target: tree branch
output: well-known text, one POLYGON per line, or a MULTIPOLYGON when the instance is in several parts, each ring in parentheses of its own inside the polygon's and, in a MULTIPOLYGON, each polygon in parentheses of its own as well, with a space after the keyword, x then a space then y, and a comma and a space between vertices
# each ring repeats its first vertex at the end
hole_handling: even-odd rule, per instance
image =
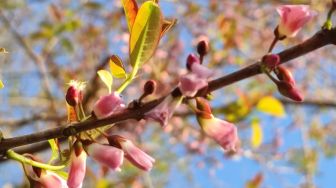
MULTIPOLYGON (((96 128, 130 119, 139 119, 143 118, 145 113, 149 111, 162 102, 165 97, 160 98, 143 104, 143 106, 133 109, 127 109, 120 113, 112 115, 106 119, 98 120, 92 118, 82 122, 69 125, 65 125, 35 133, 27 135, 10 138, 4 138, 0 144, 0 151, 2 153, 11 148, 43 141, 54 138, 63 138, 77 134, 80 132, 96 128)), ((319 48, 331 44, 336 44, 336 30, 335 28, 331 30, 322 30, 318 32, 313 36, 302 43, 280 52, 279 55, 283 63, 306 54, 319 48)), ((200 96, 206 93, 208 93, 226 86, 261 73, 259 62, 257 62, 247 67, 232 73, 209 82, 209 84, 205 91, 199 91, 197 95, 200 96)), ((171 92, 175 94, 180 94, 179 89, 176 88, 171 92)))

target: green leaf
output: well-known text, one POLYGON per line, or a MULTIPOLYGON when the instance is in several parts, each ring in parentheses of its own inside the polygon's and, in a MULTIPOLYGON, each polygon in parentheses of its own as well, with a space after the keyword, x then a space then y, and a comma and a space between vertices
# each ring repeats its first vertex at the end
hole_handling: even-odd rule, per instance
POLYGON ((59 149, 55 139, 49 139, 48 141, 52 151, 52 153, 51 157, 49 161, 49 164, 51 164, 51 162, 57 159, 58 159, 59 153, 59 149))
POLYGON ((140 67, 144 63, 149 60, 149 59, 153 54, 158 44, 160 37, 162 26, 162 16, 161 11, 159 7, 156 3, 151 1, 146 1, 140 8, 136 17, 132 30, 130 38, 130 49, 129 47, 130 55, 130 61, 132 66, 136 69, 140 67))
POLYGON ((104 83, 107 87, 109 91, 110 94, 112 90, 113 78, 110 72, 105 70, 100 70, 96 73, 98 74, 100 78, 104 83))
POLYGON ((261 111, 262 112, 278 117, 282 117, 285 116, 285 112, 283 104, 277 99, 271 96, 266 96, 259 100, 258 104, 257 105, 257 109, 261 111))
POLYGON ((127 23, 128 25, 129 31, 131 34, 132 28, 134 23, 138 12, 138 8, 137 4, 135 0, 122 0, 122 2, 124 9, 125 14, 127 23))
POLYGON ((116 55, 112 55, 109 62, 110 70, 113 76, 117 78, 126 78, 127 76, 126 72, 121 59, 116 55))

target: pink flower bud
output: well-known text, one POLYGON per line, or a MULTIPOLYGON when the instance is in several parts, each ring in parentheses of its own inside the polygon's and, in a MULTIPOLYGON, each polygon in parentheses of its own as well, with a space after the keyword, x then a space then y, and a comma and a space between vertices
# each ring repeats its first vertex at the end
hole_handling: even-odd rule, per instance
POLYGON ((289 83, 284 81, 280 81, 277 85, 279 91, 282 95, 287 97, 295 101, 301 102, 303 101, 303 97, 301 93, 291 84, 289 83))
POLYGON ((93 158, 93 159, 101 164, 110 168, 113 170, 120 170, 120 166, 122 165, 123 161, 124 152, 120 149, 112 146, 105 145, 94 143, 88 146, 88 152, 89 156, 93 158))
POLYGON ((262 61, 266 67, 270 70, 274 70, 274 68, 280 64, 280 59, 279 55, 275 54, 269 54, 265 55, 262 59, 262 61))
POLYGON ((83 149, 82 146, 79 141, 76 141, 73 146, 73 150, 71 154, 70 161, 69 175, 68 177, 67 184, 69 187, 70 188, 80 188, 82 187, 82 183, 84 179, 86 170, 86 161, 87 155, 83 149))
POLYGON ((200 64, 200 62, 197 56, 193 54, 189 54, 187 58, 187 61, 186 66, 189 71, 191 71, 191 66, 196 63, 196 64, 200 64))
POLYGON ((223 149, 228 150, 236 150, 236 146, 239 141, 238 135, 237 133, 237 129, 235 125, 226 121, 216 118, 211 114, 209 114, 209 106, 204 98, 200 100, 197 100, 197 104, 199 112, 197 112, 197 119, 201 127, 206 134, 217 142, 223 149))
POLYGON ((140 169, 147 171, 151 170, 154 162, 155 162, 155 159, 154 159, 150 156, 137 147, 129 140, 125 138, 118 135, 113 135, 108 138, 110 145, 113 145, 117 147, 121 147, 125 154, 125 158, 129 160, 132 164, 140 169))
POLYGON ((200 89, 207 86, 208 84, 208 78, 212 76, 213 75, 213 71, 202 65, 198 63, 194 63, 190 65, 190 67, 191 73, 189 73, 180 77, 180 83, 179 88, 182 94, 183 95, 189 97, 193 97, 198 91, 200 89))
POLYGON ((85 83, 83 82, 78 81, 74 80, 71 80, 69 83, 69 87, 66 94, 66 99, 67 103, 71 106, 75 106, 79 104, 83 99, 83 95, 82 91, 83 91, 85 87, 85 83))
POLYGON ((173 113, 176 108, 181 102, 181 101, 175 98, 170 95, 171 96, 166 97, 160 104, 145 114, 144 120, 145 119, 151 119, 155 121, 159 122, 162 127, 166 126, 168 124, 168 120, 170 119, 173 114, 173 113))
POLYGON ((181 93, 185 96, 192 97, 202 88, 207 86, 208 84, 207 80, 198 78, 195 74, 188 74, 180 77, 180 86, 179 86, 181 93))
POLYGON ((95 115, 98 119, 102 119, 112 115, 114 113, 116 113, 122 111, 125 107, 121 98, 116 92, 113 93, 99 98, 94 105, 93 110, 93 111, 95 115))
POLYGON ((293 85, 295 85, 295 81, 292 74, 288 69, 283 66, 278 66, 276 70, 275 69, 275 74, 276 74, 279 80, 284 81, 293 85))
POLYGON ((279 35, 278 37, 286 36, 287 37, 295 37, 296 35, 305 24, 313 18, 316 14, 314 11, 310 10, 308 5, 285 5, 277 8, 277 12, 279 13, 280 17, 280 22, 277 29, 279 35))
POLYGON ((72 86, 70 86, 67 91, 66 95, 66 99, 67 103, 71 106, 76 106, 78 104, 79 100, 80 92, 72 86))

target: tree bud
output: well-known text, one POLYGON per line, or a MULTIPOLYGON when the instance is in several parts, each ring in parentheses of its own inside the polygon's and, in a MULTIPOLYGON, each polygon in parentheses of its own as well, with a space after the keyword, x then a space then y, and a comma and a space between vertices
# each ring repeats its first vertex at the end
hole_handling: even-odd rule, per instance
POLYGON ((144 93, 147 95, 153 94, 155 92, 156 86, 156 82, 153 80, 149 80, 145 83, 144 88, 144 93))
POLYGON ((78 104, 80 97, 80 91, 77 90, 74 86, 70 86, 67 91, 66 95, 66 99, 67 103, 71 106, 76 106, 78 104))
POLYGON ((277 66, 278 66, 280 62, 280 58, 279 55, 275 54, 268 54, 264 56, 263 55, 262 61, 265 66, 270 70, 274 70, 276 67, 277 66))
POLYGON ((208 53, 209 49, 209 45, 208 41, 204 40, 202 40, 198 43, 197 47, 197 51, 200 56, 204 56, 208 53))

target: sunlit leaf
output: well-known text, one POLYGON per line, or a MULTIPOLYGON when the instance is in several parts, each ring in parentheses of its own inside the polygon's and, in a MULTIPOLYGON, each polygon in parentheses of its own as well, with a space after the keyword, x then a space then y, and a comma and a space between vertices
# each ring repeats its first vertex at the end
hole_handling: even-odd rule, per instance
POLYGON ((100 78, 104 83, 107 87, 109 91, 110 94, 112 90, 113 79, 112 74, 108 71, 104 70, 100 70, 96 73, 98 74, 100 78))
POLYGON ((4 88, 4 85, 1 79, 0 81, 0 89, 4 88))
POLYGON ((8 53, 8 51, 4 48, 1 47, 0 49, 0 53, 8 53))
POLYGON ((127 75, 125 70, 121 59, 116 55, 112 55, 109 62, 110 69, 113 76, 117 78, 125 78, 127 75))
POLYGON ((131 31, 134 23, 138 12, 138 8, 137 4, 135 0, 122 0, 123 5, 126 18, 129 30, 130 33, 131 31))
POLYGON ((178 19, 173 19, 169 20, 167 19, 166 21, 166 19, 163 21, 162 28, 161 32, 160 37, 164 37, 162 36, 168 31, 176 24, 177 20, 178 19))
POLYGON ((74 122, 78 122, 78 120, 76 112, 74 108, 74 107, 71 106, 67 104, 66 103, 67 107, 67 112, 68 122, 70 123, 74 122))
POLYGON ((278 117, 282 117, 285 116, 285 112, 283 104, 277 99, 273 97, 269 96, 265 96, 267 97, 264 97, 260 100, 259 101, 257 105, 257 109, 261 111, 262 112, 278 117))
POLYGON ((253 148, 258 148, 261 144, 263 140, 263 132, 258 119, 254 119, 253 121, 252 119, 251 127, 252 131, 251 140, 251 144, 253 148))
POLYGON ((134 67, 138 66, 139 67, 144 63, 149 60, 149 59, 153 54, 156 48, 159 41, 162 27, 162 16, 161 11, 159 7, 156 3, 151 1, 146 1, 140 8, 136 17, 132 30, 130 38, 130 57, 131 65, 134 67))

